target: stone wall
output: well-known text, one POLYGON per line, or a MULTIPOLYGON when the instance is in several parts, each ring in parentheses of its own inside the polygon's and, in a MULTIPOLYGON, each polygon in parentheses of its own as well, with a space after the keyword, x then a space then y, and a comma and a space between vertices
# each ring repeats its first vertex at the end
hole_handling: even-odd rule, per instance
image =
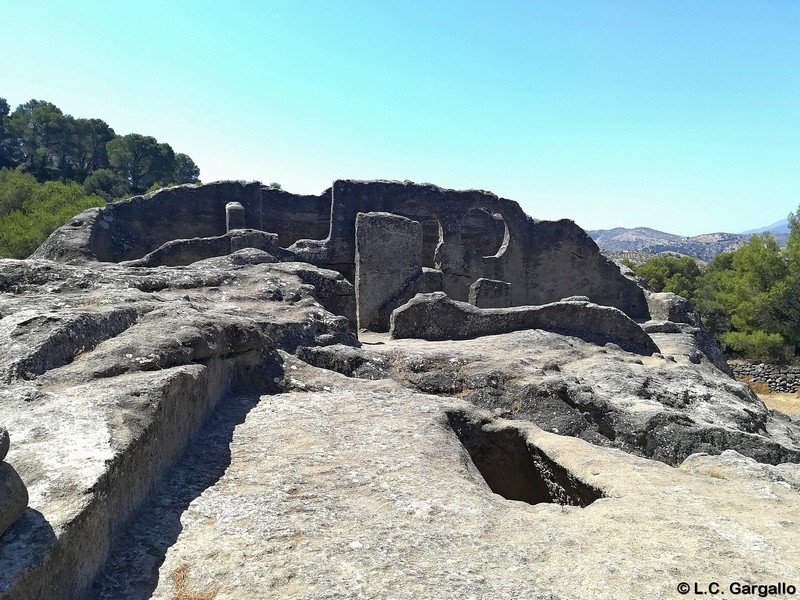
MULTIPOLYGON (((601 255, 596 245, 584 231, 570 220, 538 221, 525 214, 517 203, 482 190, 455 191, 428 184, 416 184, 412 182, 337 180, 332 187, 331 221, 330 233, 324 241, 300 240, 289 248, 298 259, 326 268, 335 269, 352 281, 354 268, 356 215, 360 212, 404 212, 409 205, 423 206, 438 220, 439 240, 435 250, 434 266, 443 273, 443 289, 453 300, 468 301, 470 284, 481 277, 511 283, 512 305, 539 305, 575 295, 587 295, 593 302, 618 308, 634 319, 649 319, 649 313, 642 289, 633 281, 623 276, 618 267, 601 255), (464 224, 482 216, 494 223, 503 222, 503 238, 494 255, 483 255, 484 248, 475 249, 465 242, 470 230, 464 224)), ((427 266, 425 256, 430 249, 423 224, 423 266, 427 266)))
POLYGON ((301 239, 323 239, 328 235, 330 226, 331 196, 330 189, 316 196, 293 194, 284 190, 262 187, 261 191, 262 207, 262 230, 278 234, 279 243, 284 248, 301 239))
POLYGON ((772 392, 793 393, 800 387, 800 367, 760 363, 758 364, 732 364, 730 365, 736 377, 748 377, 757 382, 766 383, 772 392))
POLYGON ((91 261, 118 262, 137 260, 174 241, 196 238, 218 238, 226 234, 226 204, 239 203, 244 209, 244 227, 277 234, 279 247, 286 250, 281 260, 295 260, 338 271, 351 282, 355 281, 355 226, 357 213, 386 212, 422 220, 423 232, 421 266, 439 270, 443 289, 454 300, 467 301, 471 284, 481 278, 509 282, 512 306, 540 305, 577 295, 587 296, 592 302, 618 308, 634 319, 647 320, 650 315, 642 288, 622 273, 617 265, 605 258, 588 235, 571 220, 539 221, 526 215, 517 203, 482 190, 456 191, 414 182, 339 180, 319 196, 303 196, 264 187, 258 183, 227 181, 198 186, 177 186, 86 211, 55 232, 31 257, 76 263, 91 261))

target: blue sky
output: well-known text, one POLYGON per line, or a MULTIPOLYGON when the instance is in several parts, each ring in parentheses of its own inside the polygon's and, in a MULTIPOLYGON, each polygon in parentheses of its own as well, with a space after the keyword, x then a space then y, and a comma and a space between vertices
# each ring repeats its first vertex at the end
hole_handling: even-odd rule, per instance
POLYGON ((739 231, 772 223, 800 205, 800 3, 796 0, 471 1, 345 0, 67 2, 0 0, 0 94, 14 106, 33 98, 51 101, 75 117, 101 117, 120 134, 135 132, 153 136, 190 155, 200 167, 202 180, 242 179, 280 182, 289 192, 320 193, 336 178, 407 179, 459 189, 482 188, 515 200, 537 219, 571 218, 586 229, 643 226, 689 235, 715 231, 739 231))

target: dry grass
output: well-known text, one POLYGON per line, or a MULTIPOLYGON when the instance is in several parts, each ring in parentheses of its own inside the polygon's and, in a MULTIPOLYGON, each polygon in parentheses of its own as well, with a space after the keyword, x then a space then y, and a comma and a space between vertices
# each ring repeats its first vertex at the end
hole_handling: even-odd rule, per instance
POLYGON ((766 395, 771 394, 769 386, 764 382, 754 381, 751 377, 747 376, 744 376, 736 378, 740 381, 746 384, 755 393, 759 395, 766 395))
POLYGON ((202 591, 193 591, 189 589, 188 573, 190 568, 188 564, 183 564, 172 572, 170 576, 176 591, 171 600, 211 600, 217 595, 219 588, 215 586, 202 591))
POLYGON ((796 415, 800 415, 800 398, 797 394, 779 393, 759 395, 759 397, 768 408, 788 414, 796 415))
POLYGON ((766 383, 753 381, 749 376, 743 376, 736 379, 746 384, 754 392, 755 392, 768 408, 788 414, 796 415, 800 415, 800 389, 794 393, 783 393, 771 392, 766 383))

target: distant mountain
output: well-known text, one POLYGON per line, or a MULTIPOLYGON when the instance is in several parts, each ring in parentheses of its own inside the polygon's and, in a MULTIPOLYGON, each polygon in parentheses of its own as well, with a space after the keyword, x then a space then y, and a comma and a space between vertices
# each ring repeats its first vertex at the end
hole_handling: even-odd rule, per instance
POLYGON ((788 219, 785 218, 768 226, 750 230, 742 232, 742 234, 750 234, 766 232, 770 232, 776 234, 788 234, 790 231, 789 226, 788 219))
MULTIPOLYGON (((587 231, 603 252, 609 253, 632 252, 655 254, 666 252, 677 253, 697 258, 703 261, 709 261, 719 253, 733 251, 750 237, 756 231, 743 234, 735 234, 718 232, 689 237, 672 234, 648 228, 616 228, 608 230, 593 230, 587 231)), ((770 231, 781 245, 785 244, 789 233, 780 233, 767 228, 763 228, 757 231, 770 231)), ((773 225, 779 226, 780 222, 773 225)))
POLYGON ((640 250, 651 245, 667 245, 675 243, 687 238, 680 236, 644 227, 636 228, 626 228, 618 227, 610 230, 591 230, 587 232, 594 240, 602 250, 617 251, 640 250))

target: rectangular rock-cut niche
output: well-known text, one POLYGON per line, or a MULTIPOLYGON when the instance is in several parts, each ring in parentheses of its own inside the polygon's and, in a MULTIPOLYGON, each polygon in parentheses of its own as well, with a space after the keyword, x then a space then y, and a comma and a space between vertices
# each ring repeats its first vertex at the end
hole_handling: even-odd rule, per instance
POLYGON ((503 281, 484 278, 480 278, 471 284, 469 292, 469 303, 480 308, 506 308, 511 306, 511 283, 503 281))
POLYGON ((449 423, 491 490, 507 499, 526 502, 530 504, 549 503, 585 507, 604 496, 603 491, 580 480, 538 448, 528 443, 521 431, 511 426, 501 428, 485 427, 486 423, 460 412, 447 412, 449 423))

